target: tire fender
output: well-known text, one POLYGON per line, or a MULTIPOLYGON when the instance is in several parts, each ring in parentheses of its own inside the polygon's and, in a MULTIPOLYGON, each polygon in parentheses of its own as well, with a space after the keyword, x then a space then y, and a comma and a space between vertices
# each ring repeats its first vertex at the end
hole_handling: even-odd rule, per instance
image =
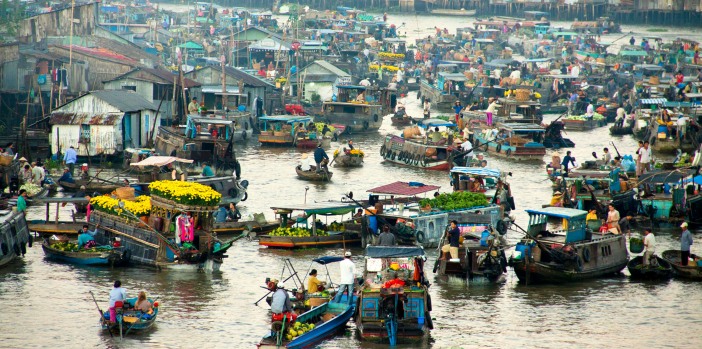
POLYGON ((496 152, 499 153, 500 153, 502 148, 502 144, 500 143, 498 143, 496 147, 496 152))
POLYGON ((512 153, 511 149, 506 149, 505 154, 508 156, 510 156, 512 153))
POLYGON ((422 231, 417 231, 415 235, 416 235, 416 238, 417 242, 422 243, 424 243, 426 239, 425 233, 422 231))
POLYGON ((590 249, 588 246, 585 246, 582 252, 582 258, 585 263, 589 262, 591 258, 590 249))

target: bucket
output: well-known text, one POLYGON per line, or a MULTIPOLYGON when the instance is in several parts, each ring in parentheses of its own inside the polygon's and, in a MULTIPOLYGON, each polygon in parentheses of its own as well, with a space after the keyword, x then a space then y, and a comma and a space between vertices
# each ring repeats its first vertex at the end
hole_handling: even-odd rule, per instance
POLYGON ((515 250, 521 253, 522 256, 526 257, 530 255, 531 250, 531 246, 528 245, 522 242, 520 242, 515 246, 515 250))
POLYGON ((629 248, 631 253, 639 253, 643 252, 644 249, 643 240, 639 238, 631 238, 629 241, 629 248))
POLYGON ((490 233, 488 230, 486 230, 481 233, 480 245, 484 247, 487 247, 488 245, 488 240, 491 234, 490 233))

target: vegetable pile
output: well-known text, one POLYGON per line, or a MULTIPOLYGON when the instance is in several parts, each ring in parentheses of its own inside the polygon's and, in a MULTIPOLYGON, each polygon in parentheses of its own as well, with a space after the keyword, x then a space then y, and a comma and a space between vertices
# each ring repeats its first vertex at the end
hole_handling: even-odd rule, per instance
MULTIPOLYGON (((570 120, 587 121, 588 119, 587 115, 584 114, 579 116, 575 115, 568 116, 563 118, 565 120, 570 120)), ((594 113, 592 119, 597 121, 604 120, 605 118, 602 114, 596 113, 594 113)))
POLYGON ((487 197, 482 193, 464 192, 455 192, 451 193, 444 193, 433 199, 423 199, 419 201, 419 205, 422 207, 430 206, 431 208, 435 208, 446 211, 471 208, 475 207, 486 206, 488 203, 487 197))
POLYGON ((50 245, 55 249, 62 251, 69 252, 103 252, 110 251, 112 248, 109 246, 98 246, 87 249, 79 249, 77 244, 72 242, 58 242, 50 245))
POLYGON ((328 130, 333 133, 334 133, 336 129, 331 125, 329 125, 322 122, 316 122, 314 124, 317 130, 317 132, 321 134, 323 129, 326 124, 327 126, 328 130))
POLYGON ((31 197, 41 192, 42 188, 41 186, 31 183, 25 183, 18 189, 22 190, 23 189, 27 191, 27 195, 31 197))
MULTIPOLYGON (((302 237, 308 237, 312 236, 310 230, 305 228, 297 227, 279 227, 272 231, 268 234, 269 236, 302 237)), ((328 235, 325 231, 317 229, 317 236, 326 236, 328 235)))

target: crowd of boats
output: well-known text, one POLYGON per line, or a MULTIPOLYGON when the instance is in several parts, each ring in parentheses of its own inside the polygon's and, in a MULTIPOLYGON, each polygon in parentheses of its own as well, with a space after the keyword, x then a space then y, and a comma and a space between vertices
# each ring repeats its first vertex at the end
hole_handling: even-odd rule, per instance
MULTIPOLYGON (((522 283, 567 282, 617 274, 628 265, 631 277, 664 278, 672 276, 702 280, 702 260, 678 250, 665 251, 651 262, 629 256, 643 251, 642 240, 631 238, 610 219, 610 210, 643 226, 666 224, 701 225, 699 103, 698 43, 682 40, 664 44, 659 38, 647 37, 642 46, 634 46, 634 37, 614 55, 598 36, 618 30, 616 24, 605 18, 590 23, 578 22, 571 29, 553 28, 547 19, 479 20, 454 34, 436 27, 436 34, 408 45, 385 20, 346 8, 328 18, 308 19, 305 23, 311 34, 330 29, 339 54, 350 51, 361 71, 352 83, 337 84, 332 97, 316 106, 293 100, 275 115, 265 115, 261 109, 245 128, 224 116, 211 114, 195 107, 182 126, 160 126, 152 149, 125 150, 127 170, 112 178, 99 178, 99 172, 84 167, 85 177, 61 176, 53 186, 47 176, 33 198, 26 199, 20 157, 7 154, 0 159, 8 185, 9 198, 0 212, 0 266, 25 253, 37 235, 47 258, 83 265, 123 266, 137 264, 173 271, 218 271, 236 240, 248 235, 267 248, 365 247, 364 270, 344 299, 333 301, 334 283, 330 281, 326 290, 308 289, 296 272, 285 280, 268 281, 266 287, 296 304, 289 314, 273 313, 270 332, 259 342, 259 347, 306 347, 327 338, 353 320, 362 338, 390 343, 423 340, 432 328, 429 276, 425 275, 426 249, 440 248, 445 251, 432 267, 437 281, 456 279, 471 283, 502 283, 510 267, 522 283), (295 165, 298 178, 311 181, 333 181, 328 166, 359 167, 364 165, 364 152, 349 142, 334 150, 331 159, 325 151, 342 135, 377 132, 386 117, 397 128, 377 150, 385 162, 405 167, 449 172, 449 193, 438 193, 439 186, 417 182, 396 182, 368 189, 368 199, 359 200, 350 193, 343 200, 300 204, 272 203, 273 220, 260 216, 242 221, 235 205, 249 197, 233 145, 253 137, 263 146, 294 147, 305 151, 315 149, 306 163, 295 165), (541 167, 549 149, 554 152, 545 173, 553 182, 553 200, 542 207, 528 209, 528 223, 515 222, 509 169, 490 168, 486 159, 496 156, 541 167), (604 127, 610 122, 612 135, 634 135, 649 145, 659 162, 644 161, 641 154, 620 154, 614 143, 604 153, 573 168, 569 156, 559 153, 576 145, 560 133, 564 130, 578 132, 604 127), (40 222, 27 222, 24 209, 15 203, 28 201, 33 205, 46 205, 46 218, 40 222), (400 101, 412 89, 422 101, 423 115, 411 116, 400 101), (76 206, 72 223, 58 221, 58 206, 69 204, 76 206), (504 239, 508 231, 518 231, 525 236, 513 247, 504 239), (367 40, 338 42, 339 34, 352 32, 367 40), (556 120, 544 124, 543 113, 562 113, 556 120), (333 223, 323 224, 316 215, 339 216, 333 223), (48 193, 59 188, 70 194, 55 198, 48 193), (55 203, 57 215, 52 223, 48 209, 55 203), (383 234, 392 234, 394 243, 388 245, 383 234)), ((101 310, 101 322, 106 329, 147 329, 156 320, 157 310, 147 316, 129 311, 126 306, 117 323, 108 323, 101 310)), ((315 259, 321 266, 343 261, 342 257, 315 259)))

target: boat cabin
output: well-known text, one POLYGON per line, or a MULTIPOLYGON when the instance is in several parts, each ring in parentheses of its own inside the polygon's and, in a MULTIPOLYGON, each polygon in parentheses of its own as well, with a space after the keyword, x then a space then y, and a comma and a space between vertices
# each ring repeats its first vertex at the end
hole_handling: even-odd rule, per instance
POLYGON ((465 191, 480 192, 484 193, 487 197, 491 198, 496 195, 497 183, 499 180, 505 181, 507 175, 499 170, 479 167, 453 167, 450 171, 451 183, 454 191, 465 191))
POLYGON ((565 244, 589 240, 592 232, 587 230, 586 219, 587 211, 568 208, 563 208, 549 207, 538 210, 525 210, 529 215, 529 220, 527 228, 527 234, 532 237, 538 237, 543 235, 547 231, 557 236, 550 236, 548 240, 555 240, 560 241, 565 244), (548 225, 551 219, 558 219, 562 223, 553 225, 556 229, 548 230, 548 225))
POLYGON ((263 145, 293 145, 298 137, 305 139, 317 139, 317 129, 311 130, 306 130, 312 122, 312 117, 308 116, 290 115, 275 115, 273 116, 267 116, 259 117, 259 127, 261 132, 258 138, 259 142, 263 145), (298 126, 302 124, 306 132, 298 132, 298 126))
POLYGON ((322 122, 336 126, 337 125, 345 126, 349 131, 356 132, 363 132, 377 130, 380 126, 382 122, 381 114, 383 106, 379 104, 382 96, 372 92, 373 90, 365 86, 347 85, 337 85, 337 95, 332 97, 332 99, 324 102, 322 108, 322 115, 315 118, 315 121, 322 122))

